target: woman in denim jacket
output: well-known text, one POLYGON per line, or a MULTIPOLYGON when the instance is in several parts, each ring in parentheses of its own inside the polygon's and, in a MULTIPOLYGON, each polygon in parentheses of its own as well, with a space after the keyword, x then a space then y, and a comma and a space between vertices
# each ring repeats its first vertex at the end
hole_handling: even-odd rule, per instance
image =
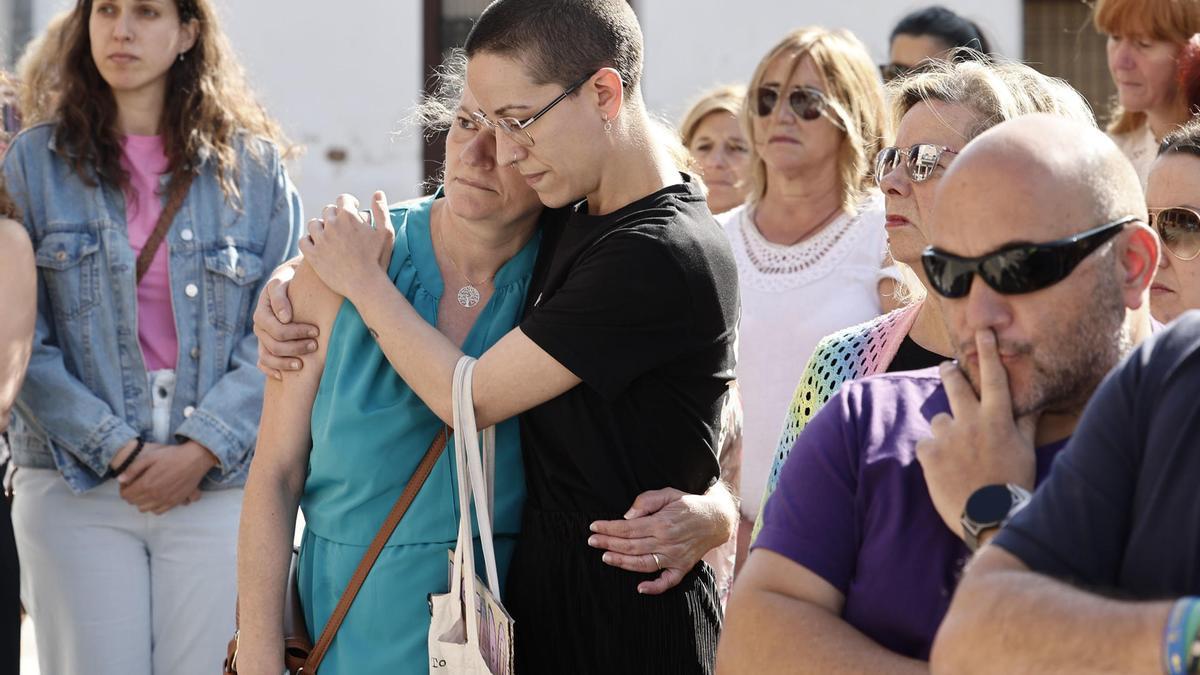
POLYGON ((50 673, 212 673, 233 627, 237 522, 262 401, 264 378, 256 368, 256 340, 251 331, 252 304, 268 271, 295 253, 301 215, 299 199, 281 162, 278 127, 253 100, 208 0, 78 0, 66 29, 61 64, 61 96, 54 122, 32 127, 16 137, 4 162, 4 175, 34 246, 38 278, 38 312, 31 363, 10 433, 16 467, 14 525, 23 566, 22 597, 38 627, 40 667, 50 673), (152 237, 169 194, 183 199, 157 249, 152 237), (155 253, 139 282, 136 261, 144 247, 155 253))

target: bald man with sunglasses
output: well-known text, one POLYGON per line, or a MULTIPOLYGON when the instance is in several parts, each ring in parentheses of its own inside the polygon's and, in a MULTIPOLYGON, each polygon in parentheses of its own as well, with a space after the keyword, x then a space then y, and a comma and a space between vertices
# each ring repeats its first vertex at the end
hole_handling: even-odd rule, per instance
POLYGON ((1153 331, 1147 296, 1159 255, 1159 240, 1145 224, 1146 211, 1136 173, 1109 139, 1097 130, 1053 116, 1031 115, 1000 124, 967 145, 942 177, 931 220, 931 245, 923 259, 934 301, 939 301, 958 359, 933 370, 883 375, 847 383, 810 423, 794 447, 764 517, 764 527, 733 592, 718 658, 718 672, 858 672, 927 673, 931 646, 966 562, 1028 499, 1075 428, 1080 413, 1104 376, 1134 345, 1153 331))

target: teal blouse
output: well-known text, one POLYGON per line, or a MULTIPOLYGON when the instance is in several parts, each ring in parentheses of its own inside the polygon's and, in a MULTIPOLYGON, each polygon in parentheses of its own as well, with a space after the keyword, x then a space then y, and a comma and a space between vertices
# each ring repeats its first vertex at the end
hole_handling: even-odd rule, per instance
MULTIPOLYGON (((326 363, 311 415, 312 448, 301 507, 307 524, 302 545, 299 582, 307 623, 314 640, 320 633, 366 549, 443 423, 396 374, 351 303, 344 301, 329 337, 326 363)), ((370 573, 320 668, 322 675, 421 672, 427 671, 428 594, 448 592, 448 550, 455 543, 459 516, 452 442, 446 449, 370 573)), ((387 273, 423 319, 435 326, 443 286, 430 235, 431 196, 394 207, 389 215, 398 235, 387 273)), ((494 276, 494 293, 465 340, 463 352, 478 357, 517 325, 540 242, 540 232, 494 276)), ((525 492, 517 419, 497 425, 494 522, 499 573, 504 579, 519 527, 525 492)))

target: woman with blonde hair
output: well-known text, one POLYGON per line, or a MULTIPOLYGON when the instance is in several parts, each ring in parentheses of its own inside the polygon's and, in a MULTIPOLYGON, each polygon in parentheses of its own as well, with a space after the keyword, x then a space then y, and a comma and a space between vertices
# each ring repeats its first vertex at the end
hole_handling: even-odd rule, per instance
POLYGON ((721 214, 743 203, 748 194, 750 186, 748 176, 750 149, 740 120, 745 98, 745 87, 741 85, 726 85, 707 91, 690 107, 679 127, 680 139, 697 163, 707 188, 708 205, 713 214, 721 214))
POLYGON ((1135 167, 1144 188, 1147 183, 1149 169, 1162 138, 1189 120, 1192 114, 1185 87, 1181 87, 1178 78, 1178 62, 1186 44, 1200 29, 1200 3, 1193 0, 1096 0, 1093 18, 1096 29, 1107 36, 1107 60, 1110 73, 1117 89, 1117 102, 1107 131, 1135 167))
MULTIPOLYGON (((898 127, 897 147, 884 149, 877 158, 874 174, 886 200, 889 249, 909 277, 907 305, 887 314, 823 338, 798 381, 776 449, 762 503, 764 507, 775 488, 784 462, 805 426, 843 382, 883 372, 897 372, 935 366, 952 354, 938 305, 924 302, 926 278, 919 258, 927 242, 923 221, 931 206, 933 192, 942 171, 967 142, 990 127, 1017 116, 1037 112, 1051 112, 1094 125, 1095 120, 1086 102, 1065 82, 1043 76, 1025 65, 1013 62, 989 60, 974 51, 968 56, 930 64, 927 71, 889 85, 893 117, 898 127), (908 131, 918 122, 924 127, 933 113, 942 119, 931 127, 934 133, 909 137, 908 131)), ((762 527, 761 515, 755 526, 754 537, 762 527)))
POLYGON ((28 44, 17 62, 16 71, 20 89, 19 100, 22 121, 27 127, 48 120, 54 115, 60 84, 59 70, 64 44, 64 29, 73 13, 64 11, 51 18, 43 32, 28 44))
POLYGON ((265 378, 255 367, 257 342, 251 330, 252 301, 272 268, 295 253, 301 220, 300 202, 282 162, 282 133, 253 98, 209 0, 77 0, 64 29, 54 121, 29 127, 13 140, 2 170, 34 247, 38 276, 38 310, 31 364, 9 433, 16 473, 13 519, 22 570, 22 599, 38 628, 39 661, 44 672, 211 674, 233 629, 237 522, 258 425, 265 378))
MULTIPOLYGON (((930 507, 912 512, 918 517, 867 519, 856 505, 842 505, 860 527, 813 532, 788 521, 784 511, 831 498, 829 494, 798 494, 795 484, 785 483, 763 509, 763 526, 731 599, 719 664, 786 664, 789 672, 928 672, 927 659, 936 629, 950 602, 945 580, 955 578, 967 547, 932 508, 926 481, 875 481, 864 478, 843 493, 856 504, 889 497, 910 498, 930 507), (806 548, 807 557, 797 556, 795 542, 802 536, 821 543, 806 548), (811 616, 803 631, 779 616, 811 616), (902 548, 896 542, 916 538, 925 543, 919 548, 902 548), (815 562, 818 558, 835 562, 825 566, 815 562)), ((930 64, 928 71, 895 81, 889 90, 898 147, 884 148, 877 157, 874 174, 887 202, 889 243, 895 260, 913 267, 924 282, 919 259, 927 240, 925 226, 937 185, 946 168, 972 139, 1009 118, 1044 111, 1094 125, 1094 118, 1080 95, 1061 81, 1048 78, 1021 64, 954 60, 930 64)), ((940 363, 953 351, 936 302, 920 302, 825 338, 809 363, 794 399, 773 476, 779 476, 779 468, 805 425, 844 381, 878 373, 940 363)), ((862 458, 863 473, 896 461, 894 456, 862 458)), ((792 461, 814 458, 792 455, 792 461)))
POLYGON ((801 370, 821 336, 879 315, 892 291, 896 271, 888 266, 881 199, 869 180, 870 162, 891 134, 877 68, 862 43, 848 31, 809 27, 789 33, 763 57, 752 76, 742 108, 742 125, 749 143, 749 193, 746 203, 719 217, 737 261, 742 304, 739 338, 738 376, 744 410, 741 550, 743 554, 764 487, 779 428, 801 370))

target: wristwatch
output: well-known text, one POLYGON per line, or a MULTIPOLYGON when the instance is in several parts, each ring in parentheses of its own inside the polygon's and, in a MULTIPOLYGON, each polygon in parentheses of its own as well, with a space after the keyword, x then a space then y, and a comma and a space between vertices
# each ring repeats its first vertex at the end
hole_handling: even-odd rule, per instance
POLYGON ((1001 528, 1014 516, 1027 505, 1031 498, 1031 494, 1021 486, 1009 483, 987 485, 976 490, 968 499, 960 520, 966 545, 973 552, 979 548, 981 535, 989 530, 1001 528))

